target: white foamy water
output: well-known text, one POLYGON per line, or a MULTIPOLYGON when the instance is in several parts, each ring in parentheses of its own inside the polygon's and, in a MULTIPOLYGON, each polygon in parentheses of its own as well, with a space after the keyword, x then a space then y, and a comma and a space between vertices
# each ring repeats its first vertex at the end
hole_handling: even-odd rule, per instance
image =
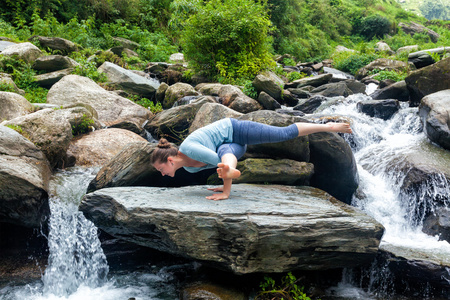
MULTIPOLYGON (((322 113, 329 114, 347 116, 352 122, 353 135, 344 136, 352 147, 358 166, 360 183, 352 203, 363 210, 382 224, 386 229, 379 247, 387 249, 399 249, 409 257, 434 261, 437 265, 443 262, 448 265, 450 258, 450 244, 445 241, 439 241, 438 236, 430 236, 422 232, 423 221, 427 211, 435 211, 435 199, 443 199, 446 206, 450 206, 448 196, 450 192, 449 184, 443 174, 436 174, 430 177, 416 193, 402 191, 402 185, 406 179, 408 168, 406 159, 408 155, 416 155, 421 146, 430 144, 423 132, 417 108, 409 108, 407 104, 403 103, 400 111, 391 119, 386 121, 359 113, 357 109, 357 102, 371 98, 361 94, 347 97, 344 102, 336 106, 323 108, 322 113)), ((363 290, 354 286, 355 282, 344 279, 342 283, 329 291, 332 295, 350 299, 372 299, 363 290)), ((374 278, 380 280, 380 274, 373 274, 374 278)), ((432 154, 427 152, 425 156, 432 154)), ((375 272, 381 272, 378 268, 375 272)))
POLYGON ((42 266, 45 271, 41 280, 24 285, 11 285, 0 289, 0 299, 8 300, 113 300, 134 298, 138 300, 165 300, 176 298, 173 285, 167 282, 171 276, 162 269, 155 274, 143 272, 131 272, 127 274, 108 276, 109 269, 107 261, 102 249, 97 230, 94 224, 86 219, 82 213, 78 211, 78 206, 86 190, 89 183, 95 175, 96 171, 91 169, 75 168, 59 172, 51 179, 51 187, 49 231, 48 237, 49 253, 48 266, 42 266))

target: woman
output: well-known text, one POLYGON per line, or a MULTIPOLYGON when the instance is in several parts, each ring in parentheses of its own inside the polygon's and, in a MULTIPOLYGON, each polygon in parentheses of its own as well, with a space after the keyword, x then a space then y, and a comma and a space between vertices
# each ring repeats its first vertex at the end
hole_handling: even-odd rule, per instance
POLYGON ((236 169, 238 159, 242 157, 245 153, 247 145, 280 142, 289 140, 297 137, 319 132, 331 132, 352 133, 350 125, 346 123, 329 123, 325 124, 303 123, 297 123, 284 127, 278 127, 250 121, 244 121, 227 118, 215 122, 199 129, 189 135, 178 148, 173 146, 165 139, 161 139, 157 147, 152 154, 151 163, 163 176, 167 175, 173 177, 176 171, 182 167, 191 173, 198 172, 205 169, 216 168, 219 178, 223 179, 223 187, 207 189, 216 192, 221 192, 205 198, 212 200, 223 200, 229 197, 233 179, 241 175, 240 171, 236 169))

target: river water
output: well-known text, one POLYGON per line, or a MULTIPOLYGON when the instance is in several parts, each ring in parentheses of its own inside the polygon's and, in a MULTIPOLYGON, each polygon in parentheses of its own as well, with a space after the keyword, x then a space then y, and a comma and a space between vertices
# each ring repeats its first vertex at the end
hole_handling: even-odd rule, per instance
MULTIPOLYGON (((352 203, 384 225, 386 229, 380 246, 389 245, 408 248, 414 251, 427 252, 430 257, 450 257, 450 244, 422 233, 421 228, 425 210, 433 209, 433 201, 437 196, 449 202, 450 189, 445 177, 437 175, 428 182, 420 195, 405 195, 400 188, 405 176, 400 169, 406 155, 421 146, 429 144, 424 136, 416 108, 410 108, 404 103, 401 109, 391 120, 385 121, 358 113, 356 106, 358 102, 369 98, 361 94, 345 98, 337 98, 333 106, 319 108, 322 114, 347 116, 351 120, 354 134, 344 136, 352 147, 357 162, 360 179, 360 188, 352 203)), ((78 205, 89 183, 96 174, 96 169, 73 168, 58 172, 53 177, 51 183, 51 197, 50 202, 51 214, 48 233, 49 259, 41 280, 21 285, 9 285, 0 289, 0 299, 11 300, 15 299, 48 300, 64 299, 77 300, 90 300, 149 299, 156 300, 177 299, 178 295, 171 273, 164 267, 153 267, 151 272, 147 270, 119 272, 111 273, 98 236, 97 228, 78 211, 78 205)), ((328 297, 346 299, 385 299, 380 294, 379 286, 361 288, 359 283, 352 278, 352 270, 344 270, 342 283, 327 290, 328 297)), ((370 272, 371 282, 376 282, 380 276, 387 276, 384 271, 375 269, 370 272)))

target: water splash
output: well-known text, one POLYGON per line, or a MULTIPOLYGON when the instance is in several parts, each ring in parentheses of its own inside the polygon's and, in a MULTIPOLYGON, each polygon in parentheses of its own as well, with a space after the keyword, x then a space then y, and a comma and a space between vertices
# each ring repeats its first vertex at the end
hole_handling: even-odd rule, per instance
POLYGON ((93 176, 88 170, 78 170, 68 175, 67 171, 58 173, 52 181, 53 194, 50 199, 50 207, 51 213, 49 223, 49 232, 48 239, 49 253, 48 266, 42 279, 44 286, 43 294, 52 294, 58 296, 65 296, 73 294, 81 286, 96 288, 101 286, 106 282, 108 271, 108 265, 99 240, 97 236, 97 229, 92 222, 88 221, 78 209, 79 204, 86 188, 93 176))
MULTIPOLYGON (((381 248, 385 247, 406 249, 413 255, 420 253, 435 262, 446 261, 450 255, 450 244, 445 241, 440 241, 437 236, 430 236, 422 232, 422 226, 427 215, 434 213, 438 206, 450 207, 450 185, 446 176, 440 172, 438 166, 433 173, 433 164, 448 164, 450 160, 439 161, 439 155, 433 158, 431 152, 420 148, 433 147, 422 132, 422 125, 417 108, 410 108, 407 103, 401 103, 401 108, 391 119, 386 121, 359 113, 356 106, 359 101, 370 100, 369 96, 358 94, 346 98, 341 104, 331 107, 324 107, 320 113, 346 116, 352 120, 353 135, 343 136, 352 148, 357 162, 360 181, 360 185, 352 203, 363 210, 369 215, 373 217, 386 228, 381 243, 381 248), (411 158, 415 157, 417 162, 426 159, 416 153, 425 153, 428 158, 426 177, 423 172, 417 181, 412 180, 414 172, 422 172, 418 167, 411 165, 411 158)), ((373 295, 379 294, 388 295, 393 295, 393 275, 389 272, 389 267, 377 261, 371 268, 367 269, 365 274, 360 274, 360 278, 366 280, 365 284, 355 282, 344 276, 339 291, 345 293, 342 288, 350 285, 363 286, 373 295)), ((423 295, 429 295, 426 286, 423 295)), ((357 295, 353 299, 366 299, 357 295)), ((355 270, 347 270, 351 273, 355 270)))

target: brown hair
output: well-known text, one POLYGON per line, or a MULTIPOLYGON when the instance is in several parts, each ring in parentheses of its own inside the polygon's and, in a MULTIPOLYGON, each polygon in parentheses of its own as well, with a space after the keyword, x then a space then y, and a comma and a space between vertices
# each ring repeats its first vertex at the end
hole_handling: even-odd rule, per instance
POLYGON ((176 156, 178 153, 178 148, 172 145, 167 139, 163 138, 161 138, 158 144, 156 149, 154 149, 152 153, 150 158, 151 164, 158 162, 162 163, 166 163, 169 156, 176 156))

